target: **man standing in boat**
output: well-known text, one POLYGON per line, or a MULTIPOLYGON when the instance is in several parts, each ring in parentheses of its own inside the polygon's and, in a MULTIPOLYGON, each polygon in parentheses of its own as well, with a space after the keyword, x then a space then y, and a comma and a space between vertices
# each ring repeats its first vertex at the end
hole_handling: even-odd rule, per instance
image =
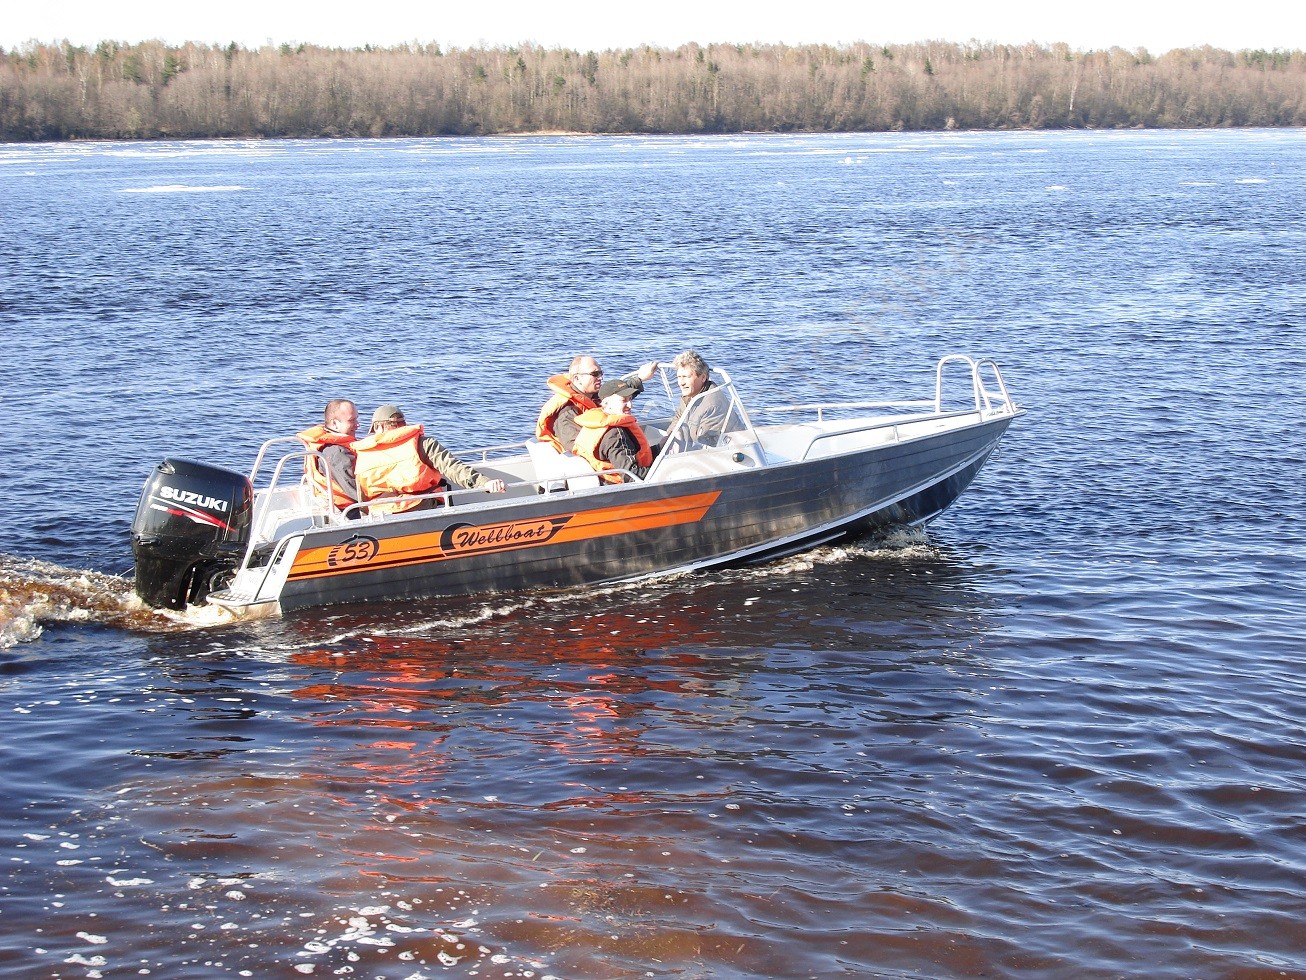
POLYGON ((352 448, 358 425, 358 413, 354 403, 346 399, 333 399, 325 406, 323 422, 296 434, 307 450, 305 457, 305 473, 309 484, 320 499, 329 501, 338 509, 343 509, 360 500, 359 489, 355 473, 355 455, 352 448))
MULTIPOLYGON (((365 500, 430 493, 454 485, 469 489, 483 489, 491 494, 504 492, 507 484, 501 479, 489 479, 457 458, 432 437, 425 436, 422 425, 407 425, 403 412, 395 405, 385 404, 374 411, 369 437, 353 444, 356 457, 355 470, 359 487, 365 500)), ((394 513, 438 506, 438 497, 424 499, 369 503, 371 512, 394 513)))
POLYGON ((641 479, 646 475, 654 457, 654 453, 637 421, 630 411, 631 400, 642 388, 637 389, 630 379, 623 378, 603 383, 597 393, 599 406, 581 413, 575 420, 579 429, 574 448, 576 454, 587 460, 607 483, 621 483, 625 478, 612 470, 627 470, 641 479))
MULTIPOLYGON (((542 442, 549 442, 560 452, 572 452, 579 429, 575 419, 584 412, 598 408, 597 393, 603 380, 603 372, 596 359, 587 354, 574 357, 567 373, 551 376, 546 383, 553 395, 542 408, 537 421, 536 438, 542 442)), ((622 379, 631 385, 636 396, 643 391, 644 382, 652 378, 658 367, 655 361, 644 364, 636 371, 622 379)))

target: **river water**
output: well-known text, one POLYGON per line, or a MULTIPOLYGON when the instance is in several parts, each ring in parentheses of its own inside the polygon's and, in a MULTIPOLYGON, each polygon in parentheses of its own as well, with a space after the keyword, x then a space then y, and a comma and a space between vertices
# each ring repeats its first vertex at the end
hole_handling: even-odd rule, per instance
POLYGON ((0 145, 0 334, 4 355, 0 552, 0 762, 0 975, 7 977, 1119 977, 1306 977, 1306 798, 1303 426, 1306 404, 1306 131, 1229 131, 0 145), (452 447, 520 440, 546 394, 542 381, 578 351, 596 352, 610 373, 693 346, 730 371, 750 404, 926 395, 936 358, 957 350, 996 358, 1016 399, 1029 408, 966 496, 925 533, 899 534, 742 570, 560 596, 523 595, 321 611, 245 625, 149 614, 131 603, 128 525, 149 468, 170 454, 246 469, 260 441, 305 427, 331 395, 399 404, 452 447))

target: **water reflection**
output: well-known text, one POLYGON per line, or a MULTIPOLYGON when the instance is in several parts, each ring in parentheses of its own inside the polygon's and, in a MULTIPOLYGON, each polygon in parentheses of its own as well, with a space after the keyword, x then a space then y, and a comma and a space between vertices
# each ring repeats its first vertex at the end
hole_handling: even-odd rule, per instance
MULTIPOLYGON (((976 709, 968 675, 993 621, 986 571, 918 541, 906 548, 830 551, 774 566, 587 593, 350 609, 171 634, 142 633, 146 684, 135 678, 113 693, 115 718, 131 720, 117 744, 131 747, 109 767, 73 772, 66 794, 79 804, 61 823, 82 864, 57 866, 55 843, 33 843, 25 873, 46 876, 50 890, 76 891, 106 937, 183 930, 197 961, 260 972, 274 958, 314 969, 398 976, 419 966, 483 970, 490 965, 577 977, 624 975, 656 962, 681 975, 804 974, 839 968, 823 931, 853 931, 875 909, 890 933, 899 920, 875 879, 849 878, 861 850, 890 846, 904 810, 935 826, 932 796, 955 764, 931 744, 963 738, 976 709), (97 900, 107 863, 117 886, 97 900)), ((79 920, 35 908, 15 917, 18 930, 40 930, 64 957, 79 950, 79 920)), ((157 969, 165 954, 140 947, 140 967, 157 969)), ((84 681, 104 694, 115 690, 110 676, 84 681)), ((105 970, 129 965, 110 953, 105 970)))

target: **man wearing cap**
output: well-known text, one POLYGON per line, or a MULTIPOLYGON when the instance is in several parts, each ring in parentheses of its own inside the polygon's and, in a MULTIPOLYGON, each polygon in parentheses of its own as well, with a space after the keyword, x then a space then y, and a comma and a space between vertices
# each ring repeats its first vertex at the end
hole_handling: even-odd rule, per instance
POLYGON ((608 471, 626 470, 641 479, 646 475, 653 460, 653 452, 640 426, 630 411, 631 400, 643 387, 637 389, 631 379, 623 378, 603 383, 597 391, 598 407, 581 413, 575 420, 579 430, 574 447, 575 454, 587 460, 608 483, 621 483, 624 479, 622 474, 608 471))
MULTIPOLYGON (((579 430, 575 420, 581 413, 598 407, 596 396, 602 382, 603 371, 594 357, 580 354, 572 360, 567 373, 551 376, 545 384, 554 394, 541 409, 537 422, 536 437, 539 441, 552 443, 559 452, 571 452, 579 430)), ((643 383, 651 379, 658 366, 656 361, 645 364, 624 378, 633 386, 635 394, 643 392, 643 383)))
POLYGON ((399 406, 385 404, 374 411, 369 436, 353 445, 356 456, 355 471, 359 488, 373 513, 394 513, 437 506, 438 498, 379 503, 372 502, 381 498, 430 493, 453 485, 495 493, 505 492, 506 486, 502 479, 489 479, 458 459, 432 437, 425 437, 422 425, 408 425, 399 406))

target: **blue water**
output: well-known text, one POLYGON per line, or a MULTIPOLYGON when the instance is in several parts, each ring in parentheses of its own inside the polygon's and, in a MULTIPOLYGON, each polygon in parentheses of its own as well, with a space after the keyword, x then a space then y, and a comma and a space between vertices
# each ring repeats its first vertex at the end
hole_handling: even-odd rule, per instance
POLYGON ((861 976, 1306 977, 1306 736, 1302 736, 1306 373, 1306 131, 1231 131, 0 145, 0 341, 4 515, 0 520, 0 764, 0 976, 720 977, 861 976), (127 532, 145 475, 168 454, 245 469, 263 439, 303 428, 331 395, 398 404, 452 447, 520 440, 546 395, 542 380, 583 350, 617 371, 691 346, 732 373, 750 404, 927 395, 936 358, 957 350, 996 358, 1016 399, 1029 408, 969 493, 931 528, 767 566, 571 596, 519 596, 320 612, 231 627, 133 610, 127 532))

